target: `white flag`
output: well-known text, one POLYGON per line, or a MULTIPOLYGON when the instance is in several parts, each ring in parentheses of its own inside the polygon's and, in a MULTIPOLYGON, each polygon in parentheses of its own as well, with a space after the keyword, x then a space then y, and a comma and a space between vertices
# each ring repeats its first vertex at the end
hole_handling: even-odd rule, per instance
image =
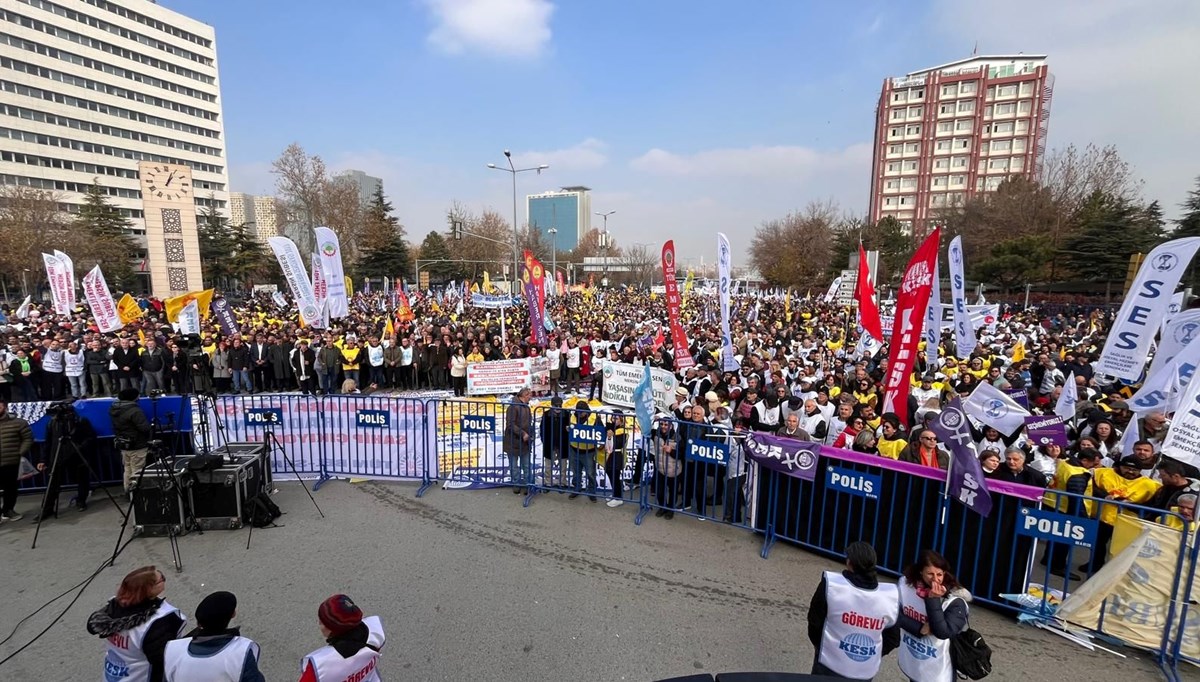
POLYGON ((327 284, 321 266, 321 256, 315 252, 311 254, 311 282, 315 300, 318 305, 323 305, 327 297, 327 284))
POLYGON ((824 302, 827 304, 833 301, 840 288, 842 281, 842 277, 838 276, 833 281, 824 296, 824 302))
POLYGON ((197 300, 192 300, 181 310, 177 320, 180 333, 185 335, 194 334, 199 334, 201 329, 200 315, 197 300))
POLYGON ((63 265, 66 277, 69 309, 73 311, 77 304, 77 300, 74 279, 74 271, 73 260, 65 253, 55 249, 54 254, 63 265))
POLYGON ((327 328, 320 325, 321 308, 316 301, 311 284, 295 243, 286 237, 276 236, 268 239, 269 244, 276 256, 282 271, 305 322, 316 328, 327 328))
POLYGON ((71 296, 65 266, 57 256, 43 253, 43 260, 49 286, 51 291, 53 308, 57 315, 69 315, 72 309, 70 302, 71 296))
POLYGON ((330 303, 329 314, 332 319, 338 319, 349 315, 347 295, 340 242, 336 234, 330 228, 321 226, 315 228, 317 250, 321 258, 321 265, 327 288, 327 296, 330 303))
POLYGON ((28 317, 31 305, 31 295, 27 295, 15 312, 15 316, 19 319, 25 319, 28 317))
POLYGON ((1010 396, 987 382, 981 382, 970 395, 962 402, 963 410, 974 418, 1006 435, 1011 435, 1024 426, 1024 417, 1031 415, 1010 396))
POLYGON ((949 245, 948 254, 956 347, 956 355, 961 358, 969 358, 978 344, 972 324, 967 311, 965 295, 965 283, 963 271, 963 256, 961 236, 956 236, 949 245))
POLYGON ((1061 418, 1066 424, 1070 425, 1074 424, 1076 412, 1076 405, 1078 401, 1078 393, 1074 373, 1072 372, 1067 376, 1066 380, 1054 409, 1054 413, 1061 418))
POLYGON ((1158 246, 1146 256, 1110 330, 1101 356, 1095 365, 1095 372, 1135 382, 1141 377, 1148 356, 1150 345, 1170 304, 1172 296, 1183 274, 1200 246, 1200 237, 1188 237, 1170 241, 1158 246))
POLYGON ((727 235, 718 232, 718 265, 720 322, 722 338, 722 370, 737 372, 739 368, 733 350, 730 319, 731 250, 727 235))
POLYGON ((92 314, 101 333, 108 333, 123 328, 118 311, 99 265, 96 265, 83 279, 83 287, 85 298, 91 310, 92 314))
MULTIPOLYGON (((1179 408, 1176 412, 1161 448, 1162 453, 1190 464, 1195 464, 1200 457, 1200 381, 1191 381, 1181 391, 1178 402, 1179 408)), ((1129 428, 1137 428, 1137 422, 1132 420, 1129 428)))
POLYGON ((1164 324, 1154 356, 1146 377, 1154 376, 1164 366, 1180 354, 1187 345, 1200 338, 1200 309, 1194 309, 1181 312, 1172 317, 1164 324))
POLYGON ((940 298, 940 267, 939 263, 935 258, 933 272, 933 284, 927 312, 925 326, 926 356, 928 373, 936 372, 938 357, 938 350, 941 335, 940 318, 941 305, 940 298))

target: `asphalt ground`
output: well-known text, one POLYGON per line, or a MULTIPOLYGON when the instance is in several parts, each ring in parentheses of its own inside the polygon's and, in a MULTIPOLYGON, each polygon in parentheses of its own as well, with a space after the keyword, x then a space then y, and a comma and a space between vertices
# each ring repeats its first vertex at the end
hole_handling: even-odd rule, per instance
MULTIPOLYGON (((649 516, 640 527, 633 524, 634 504, 613 509, 557 494, 538 496, 528 509, 507 489, 480 491, 431 490, 418 500, 415 484, 333 481, 314 494, 326 516, 322 518, 297 483, 277 481, 282 528, 255 529, 247 551, 247 531, 212 531, 180 537, 183 572, 173 571, 166 538, 136 538, 95 580, 65 617, 19 656, 0 667, 0 680, 95 680, 102 675, 103 643, 85 632, 86 616, 109 598, 127 571, 151 563, 165 569, 168 599, 190 616, 204 594, 229 589, 239 596, 238 626, 262 646, 261 666, 268 680, 297 679, 301 656, 322 644, 316 621, 317 604, 333 593, 346 592, 369 614, 381 615, 388 635, 380 670, 386 680, 651 680, 703 671, 807 671, 814 655, 806 636, 806 607, 823 570, 838 569, 837 562, 778 543, 767 560, 759 558, 760 538, 752 533, 678 515, 670 521, 649 516)), ((4 596, 0 603, 0 637, 6 637, 18 620, 90 574, 111 553, 122 518, 101 494, 86 512, 70 512, 43 525, 37 548, 32 550, 34 497, 18 502, 27 519, 0 525, 0 565, 4 596)), ((1150 655, 1130 652, 1130 659, 1089 651, 1001 614, 975 607, 971 621, 995 650, 993 680, 1072 680, 1127 682, 1160 679, 1150 655)), ((48 625, 71 595, 25 622, 0 651, 1 660, 48 625)), ((903 680, 893 655, 886 658, 878 681, 903 680)))

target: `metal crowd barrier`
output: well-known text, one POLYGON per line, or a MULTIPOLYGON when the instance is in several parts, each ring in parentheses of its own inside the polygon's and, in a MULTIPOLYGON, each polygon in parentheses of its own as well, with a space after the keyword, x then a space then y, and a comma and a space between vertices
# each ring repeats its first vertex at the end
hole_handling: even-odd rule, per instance
POLYGON ((622 504, 629 502, 644 505, 643 498, 633 494, 645 469, 645 460, 636 447, 635 417, 632 413, 616 410, 577 409, 568 401, 568 406, 558 408, 540 404, 533 412, 535 430, 533 448, 534 475, 524 503, 527 507, 538 494, 554 492, 572 495, 584 495, 597 501, 620 500, 622 504))

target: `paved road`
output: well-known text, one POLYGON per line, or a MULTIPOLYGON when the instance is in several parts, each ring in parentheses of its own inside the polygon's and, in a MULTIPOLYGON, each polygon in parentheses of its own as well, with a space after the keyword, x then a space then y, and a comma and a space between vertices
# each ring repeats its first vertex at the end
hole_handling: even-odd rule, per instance
MULTIPOLYGON (((99 677, 102 645, 83 630, 87 614, 107 600, 126 571, 148 563, 167 566, 167 597, 190 614, 208 591, 230 589, 241 598, 238 622, 262 647, 262 665, 269 681, 297 678, 299 657, 320 644, 315 606, 331 593, 346 591, 366 610, 383 616, 389 638, 381 668, 387 680, 648 680, 703 671, 756 670, 807 671, 813 654, 804 632, 807 604, 821 572, 837 564, 787 546, 776 546, 769 560, 759 559, 756 535, 682 517, 667 521, 650 516, 641 527, 634 526, 632 505, 614 509, 559 495, 540 496, 528 510, 509 491, 432 491, 418 500, 409 484, 332 482, 316 494, 327 517, 322 520, 296 483, 283 483, 276 499, 285 511, 282 528, 255 531, 248 551, 245 532, 213 532, 181 538, 184 572, 173 572, 165 539, 138 539, 89 587, 75 607, 39 641, 0 670, 3 680, 91 680, 99 677)), ((89 511, 45 524, 37 550, 29 550, 34 525, 26 521, 0 526, 4 595, 0 613, 0 637, 6 636, 16 620, 86 576, 112 549, 120 519, 110 504, 97 501, 89 511)), ((1158 679, 1148 656, 1125 659, 1089 652, 1006 617, 976 609, 972 621, 996 649, 994 680, 1086 679, 1090 682, 1127 682, 1158 679)), ((1 659, 51 621, 45 612, 26 623, 0 651, 1 659)), ((903 680, 891 656, 879 680, 903 680)), ((34 501, 25 497, 18 506, 27 510, 34 501)))

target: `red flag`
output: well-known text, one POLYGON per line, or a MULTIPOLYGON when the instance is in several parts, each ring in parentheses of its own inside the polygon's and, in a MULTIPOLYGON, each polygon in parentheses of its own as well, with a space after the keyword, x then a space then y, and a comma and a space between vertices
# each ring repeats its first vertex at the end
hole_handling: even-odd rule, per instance
POLYGON ((901 422, 907 425, 908 411, 908 396, 911 383, 910 378, 917 355, 918 344, 921 339, 925 315, 933 284, 933 274, 940 243, 940 228, 935 228, 917 250, 907 266, 896 297, 896 307, 890 349, 888 369, 885 379, 885 397, 882 413, 892 412, 898 415, 901 422))
POLYGON ((660 348, 665 344, 665 340, 662 328, 659 327, 653 339, 653 348, 656 352, 660 348))
POLYGON ((408 322, 414 320, 415 316, 412 310, 408 297, 402 290, 398 294, 399 301, 396 312, 396 319, 400 322, 408 322))
POLYGON ((875 291, 871 279, 866 253, 860 242, 859 247, 859 265, 854 297, 858 304, 860 322, 866 332, 878 341, 882 342, 883 338, 882 326, 878 306, 875 300, 875 291))
POLYGON ((664 276, 665 297, 673 346, 675 368, 681 370, 694 366, 694 359, 690 356, 687 337, 680 320, 681 300, 676 279, 675 256, 673 240, 668 240, 664 245, 662 251, 662 265, 664 276))

